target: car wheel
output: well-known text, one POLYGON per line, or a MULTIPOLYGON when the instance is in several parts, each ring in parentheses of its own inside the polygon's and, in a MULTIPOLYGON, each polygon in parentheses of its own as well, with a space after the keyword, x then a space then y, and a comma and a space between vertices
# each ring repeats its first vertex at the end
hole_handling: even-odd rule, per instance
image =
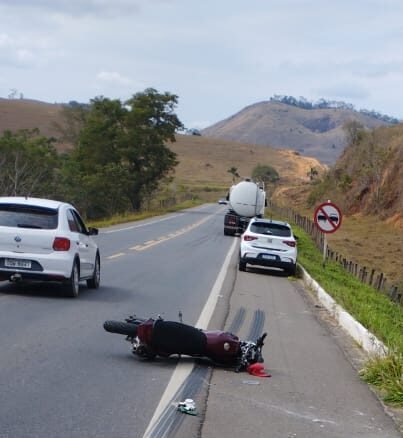
POLYGON ((91 289, 98 289, 100 284, 100 259, 98 254, 96 257, 94 269, 92 278, 87 280, 87 287, 91 289))
POLYGON ((240 259, 239 262, 239 271, 246 271, 246 262, 245 262, 240 259))
POLYGON ((65 286, 66 295, 70 297, 77 297, 79 293, 79 269, 78 264, 76 259, 73 264, 71 275, 65 286))

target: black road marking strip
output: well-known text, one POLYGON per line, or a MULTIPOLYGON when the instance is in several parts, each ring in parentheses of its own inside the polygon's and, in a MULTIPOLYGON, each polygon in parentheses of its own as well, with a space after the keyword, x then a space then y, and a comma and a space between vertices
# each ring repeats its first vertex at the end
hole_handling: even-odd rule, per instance
POLYGON ((245 307, 240 307, 234 317, 230 326, 229 325, 228 331, 235 334, 239 331, 245 319, 246 311, 245 307))
POLYGON ((248 340, 255 342, 254 341, 262 334, 265 321, 265 313, 261 310, 259 309, 254 311, 254 314, 250 329, 248 340))
POLYGON ((180 413, 177 409, 177 403, 189 398, 195 398, 200 389, 205 382, 210 368, 202 364, 201 366, 196 364, 191 373, 175 394, 172 399, 156 423, 148 436, 155 438, 165 438, 174 437, 177 431, 187 415, 180 413))

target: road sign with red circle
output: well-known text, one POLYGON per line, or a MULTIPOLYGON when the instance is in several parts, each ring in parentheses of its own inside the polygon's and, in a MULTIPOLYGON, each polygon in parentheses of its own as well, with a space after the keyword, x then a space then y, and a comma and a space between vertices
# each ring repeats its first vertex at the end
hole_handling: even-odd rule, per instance
POLYGON ((325 202, 318 206, 315 211, 314 215, 314 219, 315 223, 320 230, 325 233, 332 233, 336 231, 340 227, 342 220, 342 215, 340 210, 334 203, 330 202, 325 202))

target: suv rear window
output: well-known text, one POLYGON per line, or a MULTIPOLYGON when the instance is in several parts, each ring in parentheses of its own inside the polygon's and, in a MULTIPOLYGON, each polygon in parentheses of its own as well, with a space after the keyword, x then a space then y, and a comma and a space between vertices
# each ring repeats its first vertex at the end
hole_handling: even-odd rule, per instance
POLYGON ((255 233, 271 235, 285 237, 291 237, 291 230, 288 226, 280 224, 263 222, 255 222, 251 225, 250 230, 255 233))
POLYGON ((57 210, 44 207, 19 205, 15 204, 0 204, 0 226, 4 226, 24 228, 45 229, 56 229, 58 224, 58 212, 57 210))

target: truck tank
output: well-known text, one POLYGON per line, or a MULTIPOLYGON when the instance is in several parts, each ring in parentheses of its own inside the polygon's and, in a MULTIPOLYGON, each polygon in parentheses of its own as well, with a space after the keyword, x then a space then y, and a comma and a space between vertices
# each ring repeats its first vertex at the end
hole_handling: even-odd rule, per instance
POLYGON ((266 194, 263 188, 251 180, 245 180, 231 187, 228 197, 229 205, 229 209, 224 218, 224 235, 233 235, 242 233, 247 226, 251 218, 257 216, 264 216, 264 212, 266 203, 266 194))
POLYGON ((229 204, 231 209, 240 216, 252 218, 252 217, 264 214, 265 200, 265 192, 255 183, 251 181, 243 181, 231 187, 229 198, 229 204))

